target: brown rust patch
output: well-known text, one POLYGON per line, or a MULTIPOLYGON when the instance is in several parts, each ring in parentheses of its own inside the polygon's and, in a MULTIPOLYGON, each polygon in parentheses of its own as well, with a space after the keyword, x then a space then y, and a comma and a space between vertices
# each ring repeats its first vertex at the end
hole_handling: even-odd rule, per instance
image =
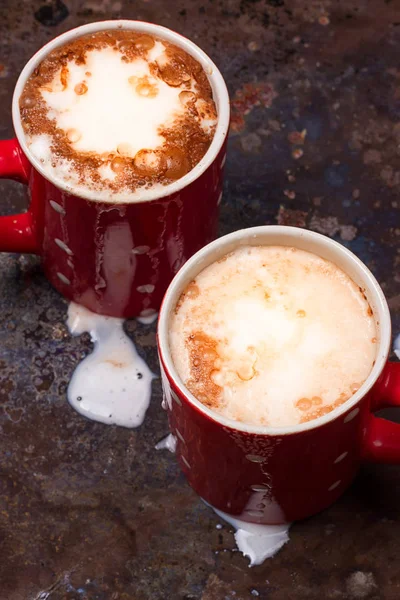
POLYGON ((277 217, 277 221, 278 225, 284 225, 300 227, 306 227, 306 222, 308 214, 307 212, 300 210, 288 209, 281 205, 277 217))
POLYGON ((301 148, 297 148, 292 151, 292 157, 296 160, 297 160, 302 157, 304 153, 302 149, 301 148))
POLYGON ((231 102, 231 130, 234 132, 241 132, 245 127, 245 117, 252 111, 254 107, 259 106, 266 108, 270 107, 277 94, 272 84, 265 82, 258 82, 256 83, 247 83, 237 90, 231 102))
POLYGON ((219 406, 222 388, 214 383, 213 376, 217 371, 216 366, 216 362, 219 357, 217 350, 217 341, 211 337, 202 332, 195 332, 188 336, 186 341, 189 353, 190 369, 191 377, 186 383, 189 390, 197 399, 205 405, 214 408, 219 406))
POLYGON ((308 130, 304 129, 300 132, 301 131, 293 131, 288 134, 288 140, 291 144, 298 145, 303 145, 306 137, 307 131, 308 130))

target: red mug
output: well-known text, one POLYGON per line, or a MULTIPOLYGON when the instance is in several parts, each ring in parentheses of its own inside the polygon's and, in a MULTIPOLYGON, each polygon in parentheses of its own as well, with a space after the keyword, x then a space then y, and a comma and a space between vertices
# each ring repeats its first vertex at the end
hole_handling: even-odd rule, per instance
POLYGON ((387 406, 400 406, 400 363, 387 362, 391 340, 391 323, 387 302, 377 281, 365 265, 345 247, 322 235, 298 228, 277 226, 264 226, 238 231, 214 241, 191 258, 174 278, 164 298, 160 312, 158 330, 158 344, 164 395, 171 431, 176 438, 176 453, 181 467, 193 489, 209 504, 226 513, 254 523, 277 524, 306 518, 324 509, 336 500, 350 484, 363 461, 400 463, 400 424, 374 416, 374 412, 387 406), (365 293, 375 316, 378 335, 376 360, 368 379, 350 399, 329 413, 307 423, 281 428, 251 425, 232 420, 214 412, 197 400, 182 383, 172 362, 168 339, 169 319, 183 290, 203 269, 241 245, 284 245, 306 250, 332 262, 348 274, 365 293))
POLYGON ((14 179, 28 186, 31 200, 28 211, 22 214, 0 217, 0 251, 36 253, 40 255, 46 276, 53 286, 64 296, 97 313, 118 317, 149 316, 156 313, 166 289, 174 275, 187 259, 216 236, 219 204, 222 196, 223 170, 229 121, 229 99, 225 83, 218 69, 203 51, 190 41, 178 34, 158 25, 136 21, 115 20, 85 25, 64 33, 47 44, 34 55, 24 68, 17 82, 13 98, 13 121, 16 139, 0 142, 0 177, 14 179), (218 113, 218 121, 213 141, 203 159, 185 176, 164 188, 162 192, 147 193, 145 201, 140 199, 140 194, 121 197, 120 202, 97 200, 95 193, 87 192, 73 195, 63 182, 45 173, 42 165, 30 152, 25 141, 19 110, 19 99, 28 77, 50 51, 80 36, 102 30, 121 28, 144 32, 166 40, 182 48, 200 63, 209 77, 218 113))

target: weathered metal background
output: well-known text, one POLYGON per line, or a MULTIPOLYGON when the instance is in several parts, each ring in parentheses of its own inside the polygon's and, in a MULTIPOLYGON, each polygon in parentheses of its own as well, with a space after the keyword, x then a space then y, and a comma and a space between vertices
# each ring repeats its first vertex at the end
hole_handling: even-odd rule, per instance
MULTIPOLYGON (((46 282, 35 257, 2 254, 0 260, 0 600, 243 600, 258 597, 269 600, 358 598, 397 600, 400 596, 400 467, 366 466, 350 490, 332 509, 292 527, 290 543, 273 559, 251 570, 246 559, 236 551, 231 527, 216 528, 219 520, 189 488, 170 453, 154 451, 154 445, 167 431, 159 381, 154 382, 152 402, 143 427, 133 431, 92 423, 75 414, 66 402, 65 390, 76 363, 91 348, 88 335, 72 339, 64 326, 67 304, 46 282)), ((326 234, 351 248, 374 272, 389 298, 395 334, 400 333, 400 67, 400 2, 396 0, 178 0, 97 1, 93 0, 2 0, 0 7, 0 137, 12 136, 11 99, 16 78, 28 58, 49 39, 72 27, 95 20, 122 18, 156 21, 193 39, 216 61, 227 81, 232 99, 233 118, 222 207, 220 234, 248 226, 275 223, 301 225, 326 234)), ((153 371, 158 372, 155 344, 155 326, 141 326, 132 321, 126 327, 153 371)), ((23 187, 13 183, 0 182, 1 213, 8 214, 27 205, 23 187)))

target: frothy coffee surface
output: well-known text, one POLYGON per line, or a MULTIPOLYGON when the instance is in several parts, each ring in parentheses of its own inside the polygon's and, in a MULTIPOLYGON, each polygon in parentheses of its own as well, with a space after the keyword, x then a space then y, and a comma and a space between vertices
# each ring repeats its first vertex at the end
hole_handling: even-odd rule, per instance
POLYGON ((350 398, 368 377, 376 356, 376 329, 372 311, 363 293, 347 275, 332 263, 305 251, 283 246, 240 247, 203 270, 181 295, 170 324, 170 346, 175 366, 183 382, 198 400, 226 417, 246 423, 276 427, 300 424, 324 415, 350 398))
POLYGON ((109 30, 81 37, 51 52, 34 71, 28 80, 20 99, 21 119, 29 149, 42 164, 48 174, 62 180, 73 191, 94 191, 99 199, 116 195, 134 193, 144 200, 148 191, 180 179, 198 163, 209 148, 214 134, 217 117, 210 84, 201 65, 183 50, 167 42, 145 34, 124 30, 109 30))

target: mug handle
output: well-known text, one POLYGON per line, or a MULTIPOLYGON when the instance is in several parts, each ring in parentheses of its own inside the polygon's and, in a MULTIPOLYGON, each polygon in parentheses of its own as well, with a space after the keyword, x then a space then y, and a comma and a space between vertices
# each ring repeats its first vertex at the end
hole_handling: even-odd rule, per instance
MULTIPOLYGON (((396 423, 383 418, 377 417, 371 413, 368 417, 364 430, 363 449, 363 458, 368 461, 392 464, 400 464, 400 423, 396 423)), ((372 397, 371 410, 376 411, 384 408, 393 407, 400 407, 400 362, 388 362, 385 367, 381 376, 372 391, 372 397)))
MULTIPOLYGON (((4 216, 0 216, 0 251, 9 252, 38 253, 38 245, 34 234, 33 219, 32 213, 29 209, 27 212, 14 215, 4 216)), ((0 140, 0 178, 6 178, 14 180, 27 185, 29 181, 27 167, 24 163, 24 156, 22 151, 16 138, 9 140, 0 140)))

